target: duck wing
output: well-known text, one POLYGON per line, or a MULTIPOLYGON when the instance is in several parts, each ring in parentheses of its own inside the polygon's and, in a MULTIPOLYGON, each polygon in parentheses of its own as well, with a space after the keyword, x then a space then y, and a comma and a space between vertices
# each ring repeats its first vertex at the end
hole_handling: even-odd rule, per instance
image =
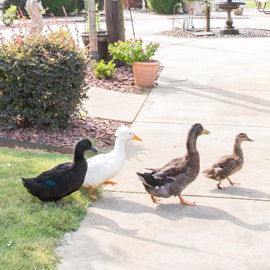
POLYGON ((203 171, 203 172, 206 177, 219 180, 219 179, 223 179, 229 176, 233 173, 241 168, 241 160, 237 157, 232 155, 228 155, 220 158, 220 159, 207 169, 203 171))
POLYGON ((68 162, 68 163, 59 164, 59 165, 49 170, 42 173, 38 176, 34 178, 22 178, 23 184, 25 188, 27 188, 28 192, 37 197, 43 201, 55 201, 60 200, 62 197, 66 196, 79 189, 81 183, 70 183, 70 180, 74 179, 74 174, 71 165, 72 163, 68 162))
POLYGON ((156 169, 156 170, 153 175, 154 176, 160 179, 173 178, 174 178, 178 175, 186 172, 187 168, 188 160, 189 159, 186 156, 182 157, 176 158, 172 160, 159 169, 156 169))
POLYGON ((63 182, 66 179, 68 179, 68 176, 71 172, 72 174, 71 165, 73 163, 69 162, 67 162, 58 165, 51 169, 42 173, 38 176, 34 178, 31 179, 39 183, 44 183, 50 186, 52 186, 51 182, 54 182, 55 184, 63 182))

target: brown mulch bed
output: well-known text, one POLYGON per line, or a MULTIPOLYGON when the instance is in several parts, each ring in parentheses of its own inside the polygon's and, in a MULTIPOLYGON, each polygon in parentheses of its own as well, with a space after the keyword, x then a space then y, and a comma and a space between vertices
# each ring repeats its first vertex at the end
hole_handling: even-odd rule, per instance
POLYGON ((109 90, 117 91, 122 93, 137 94, 148 94, 151 90, 151 88, 143 88, 135 85, 135 82, 133 74, 131 68, 128 66, 124 66, 116 68, 116 72, 112 80, 106 80, 96 79, 92 68, 88 72, 86 80, 87 84, 91 87, 98 87, 109 90))
POLYGON ((20 141, 40 144, 43 145, 48 145, 67 148, 73 148, 74 144, 81 139, 87 137, 93 142, 97 143, 97 148, 102 149, 111 148, 114 144, 115 137, 114 133, 119 126, 126 123, 110 120, 104 120, 95 118, 91 118, 88 116, 83 116, 80 120, 75 120, 72 128, 70 128, 59 130, 52 130, 48 129, 40 128, 36 126, 32 127, 21 128, 11 127, 8 128, 0 127, 0 138, 10 139, 20 141))
MULTIPOLYGON (((89 137, 91 141, 97 142, 97 149, 103 149, 112 148, 114 145, 115 137, 114 133, 119 126, 125 124, 124 122, 109 120, 95 118, 91 118, 85 114, 80 120, 75 120, 72 128, 60 130, 52 130, 35 126, 34 127, 20 128, 13 126, 7 128, 0 126, 0 138, 10 139, 20 141, 67 148, 72 148, 77 141, 85 137, 89 137)), ((93 71, 89 71, 87 77, 87 84, 91 87, 99 87, 124 93, 137 94, 148 94, 151 90, 151 88, 143 88, 135 86, 134 79, 132 72, 128 67, 123 67, 119 68, 116 68, 115 78, 111 80, 99 80, 95 78, 93 71)))

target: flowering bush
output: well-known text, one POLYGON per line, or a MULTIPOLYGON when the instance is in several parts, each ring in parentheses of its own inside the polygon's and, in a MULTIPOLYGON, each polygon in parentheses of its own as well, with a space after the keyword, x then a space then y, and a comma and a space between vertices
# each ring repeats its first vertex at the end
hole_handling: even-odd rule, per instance
POLYGON ((160 44, 155 42, 155 43, 151 42, 147 44, 143 48, 143 43, 142 39, 138 38, 140 39, 130 39, 125 42, 119 41, 113 44, 109 44, 108 48, 110 53, 114 58, 122 61, 126 61, 127 63, 131 65, 135 62, 143 62, 148 60, 154 55, 158 48, 159 48, 160 44))
MULTIPOLYGON (((13 32, 11 40, 7 40, 0 34, 0 124, 5 126, 16 124, 20 126, 27 125, 34 125, 56 127, 65 127, 72 124, 73 119, 80 116, 82 107, 82 102, 86 97, 86 93, 85 80, 88 62, 86 55, 86 51, 77 46, 69 30, 63 28, 58 31, 46 30, 46 35, 23 35, 24 32, 28 33, 30 29, 21 27, 19 33, 13 32)), ((25 21, 23 18, 19 25, 23 25, 25 21)))

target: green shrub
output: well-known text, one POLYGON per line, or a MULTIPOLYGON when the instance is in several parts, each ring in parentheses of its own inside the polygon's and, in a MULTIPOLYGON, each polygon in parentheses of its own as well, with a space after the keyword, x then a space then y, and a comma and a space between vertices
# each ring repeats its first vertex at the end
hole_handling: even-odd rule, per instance
MULTIPOLYGON (((79 10, 85 9, 86 11, 88 8, 87 0, 78 0, 79 2, 79 10), (85 8, 80 8, 83 6, 85 8), (84 2, 84 4, 80 3, 83 2, 84 2)), ((95 0, 96 5, 97 3, 98 9, 99 11, 104 10, 104 0, 95 0)))
POLYGON ((178 1, 180 0, 165 0, 167 1, 161 0, 147 0, 147 3, 151 10, 157 13, 162 14, 173 14, 174 5, 180 2, 178 1))
POLYGON ((46 13, 47 15, 52 14, 55 16, 64 16, 63 8, 63 6, 68 14, 69 14, 75 11, 75 9, 78 9, 78 0, 43 0, 42 3, 43 7, 45 10, 47 9, 46 13))
POLYGON ((115 73, 114 67, 115 69, 115 63, 114 65, 113 60, 109 62, 107 63, 109 64, 104 63, 104 60, 100 60, 102 61, 98 62, 99 63, 93 62, 93 66, 95 71, 95 76, 100 79, 108 79, 112 78, 115 73))
POLYGON ((4 41, 0 42, 0 106, 0 122, 4 125, 16 124, 49 125, 52 127, 61 127, 68 126, 71 120, 80 114, 80 110, 82 106, 82 101, 86 95, 85 83, 84 82, 87 66, 87 60, 84 50, 79 48, 76 44, 68 31, 60 30, 41 37, 29 36, 23 39, 20 36, 14 37, 13 43, 4 41))
POLYGON ((12 5, 6 10, 5 11, 5 12, 3 16, 2 15, 2 20, 5 25, 7 26, 11 26, 12 25, 14 20, 16 19, 17 15, 17 6, 12 5))
POLYGON ((79 11, 85 10, 86 9, 85 4, 85 0, 78 0, 78 7, 77 7, 79 11))
POLYGON ((27 16, 27 12, 25 8, 25 7, 27 0, 5 0, 4 5, 4 11, 8 9, 11 5, 14 5, 18 7, 22 12, 24 16, 27 16))

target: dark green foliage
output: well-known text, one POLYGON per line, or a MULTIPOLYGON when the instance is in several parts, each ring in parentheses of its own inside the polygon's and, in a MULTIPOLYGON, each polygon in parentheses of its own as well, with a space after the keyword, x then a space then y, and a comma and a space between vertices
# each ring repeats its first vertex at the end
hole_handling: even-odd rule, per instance
POLYGON ((23 39, 19 36, 10 43, 6 42, 0 43, 0 93, 0 120, 4 125, 13 124, 49 125, 53 127, 63 127, 68 125, 72 119, 80 114, 82 100, 85 98, 86 90, 84 86, 85 73, 87 66, 87 59, 84 51, 77 46, 68 31, 60 30, 38 38, 30 35, 23 39))
POLYGON ((27 10, 26 12, 25 7, 27 0, 5 0, 4 6, 4 10, 8 9, 10 6, 11 5, 15 5, 19 7, 23 13, 24 16, 27 16, 27 10))
POLYGON ((85 0, 78 0, 78 7, 77 7, 79 11, 85 10, 86 9, 85 4, 85 0))
POLYGON ((67 8, 66 12, 69 14, 73 13, 75 10, 78 10, 78 0, 72 0, 69 7, 67 8))
POLYGON ((173 14, 174 5, 180 2, 179 0, 165 0, 167 1, 161 0, 147 0, 147 3, 151 10, 160 14, 173 14))
POLYGON ((78 7, 77 2, 79 0, 43 0, 42 3, 44 9, 48 9, 46 12, 47 15, 52 14, 55 16, 64 16, 63 8, 62 8, 63 6, 68 14, 69 14, 75 11, 78 7))

